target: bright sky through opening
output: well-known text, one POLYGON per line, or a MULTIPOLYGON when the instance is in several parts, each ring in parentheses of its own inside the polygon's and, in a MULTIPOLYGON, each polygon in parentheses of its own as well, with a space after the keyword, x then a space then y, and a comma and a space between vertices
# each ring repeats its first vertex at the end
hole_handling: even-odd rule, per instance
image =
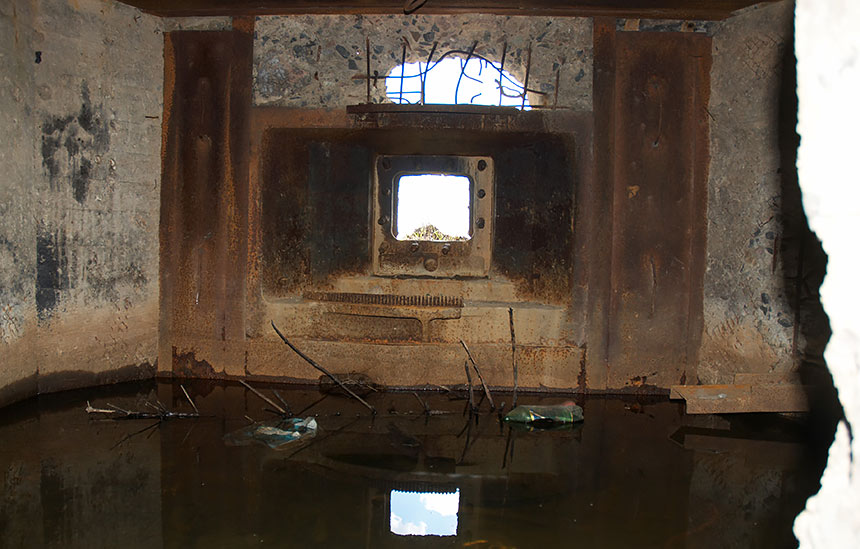
POLYGON ((398 179, 395 209, 397 217, 395 239, 404 240, 417 229, 431 224, 446 236, 469 238, 470 220, 470 202, 471 194, 469 177, 459 175, 421 174, 419 175, 403 175, 398 179))
MULTIPOLYGON (((502 94, 499 89, 500 72, 497 65, 475 58, 468 60, 457 57, 447 57, 438 62, 431 62, 425 83, 425 104, 466 104, 521 107, 523 103, 522 97, 523 85, 506 71, 502 71, 502 94), (462 70, 464 77, 460 77, 462 70)), ((420 103, 421 93, 421 79, 419 75, 428 67, 424 61, 397 66, 391 71, 386 79, 386 92, 389 99, 396 103, 420 103), (401 97, 401 74, 403 84, 401 97)), ((526 100, 524 108, 529 109, 529 104, 526 100)))
MULTIPOLYGON (((418 228, 431 224, 446 236, 470 238, 470 192, 468 179, 462 176, 430 175, 410 175, 401 177, 398 183, 396 202, 397 221, 394 236, 399 240, 404 240, 418 228)), ((466 104, 523 107, 523 85, 506 71, 499 71, 499 65, 477 58, 444 57, 441 61, 432 61, 425 77, 425 104, 466 104)), ((424 61, 396 66, 386 78, 386 91, 389 99, 396 103, 419 103, 421 98, 421 73, 429 66, 424 61)), ((527 100, 524 108, 530 108, 527 100)))

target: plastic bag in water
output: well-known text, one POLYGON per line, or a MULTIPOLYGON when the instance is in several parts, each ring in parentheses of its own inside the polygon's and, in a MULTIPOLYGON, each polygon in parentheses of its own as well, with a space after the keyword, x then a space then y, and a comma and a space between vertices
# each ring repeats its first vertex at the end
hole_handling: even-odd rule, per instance
POLYGON ((287 445, 298 440, 315 436, 317 429, 317 422, 313 417, 299 418, 282 419, 266 422, 251 425, 225 435, 224 440, 228 445, 241 446, 257 443, 265 445, 273 449, 281 449, 287 445))
POLYGON ((560 405, 533 405, 535 406, 522 405, 518 406, 513 409, 505 416, 504 420, 508 422, 526 423, 550 426, 561 424, 567 424, 582 421, 584 420, 583 411, 581 407, 572 402, 568 402, 560 405))

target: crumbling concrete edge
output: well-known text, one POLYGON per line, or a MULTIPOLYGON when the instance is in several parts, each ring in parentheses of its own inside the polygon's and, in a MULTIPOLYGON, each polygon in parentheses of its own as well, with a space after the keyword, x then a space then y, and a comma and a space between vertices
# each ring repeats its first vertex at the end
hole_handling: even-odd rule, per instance
POLYGON ((860 425, 860 295, 857 287, 858 262, 856 236, 860 230, 860 183, 856 163, 856 130, 860 125, 860 112, 856 107, 856 99, 860 94, 860 4, 853 0, 797 0, 795 21, 798 86, 798 129, 801 139, 798 155, 798 169, 804 207, 811 227, 820 239, 828 256, 827 274, 821 287, 821 300, 831 322, 832 334, 824 354, 844 411, 844 420, 839 423, 818 494, 808 499, 805 510, 795 520, 794 531, 802 547, 860 547, 860 437, 852 435, 852 425, 860 425))

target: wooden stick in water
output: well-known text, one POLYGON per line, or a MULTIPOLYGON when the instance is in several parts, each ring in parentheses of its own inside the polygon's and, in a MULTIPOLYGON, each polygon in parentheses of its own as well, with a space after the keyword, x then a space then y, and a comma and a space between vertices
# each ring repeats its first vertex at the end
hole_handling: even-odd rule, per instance
POLYGON ((495 410, 495 405, 489 390, 477 365, 472 355, 465 342, 461 338, 460 342, 467 354, 468 358, 475 370, 478 376, 485 394, 490 405, 491 410, 495 410))
POLYGON ((476 407, 474 403, 474 399, 472 382, 471 375, 469 369, 469 365, 468 361, 464 361, 464 368, 466 373, 468 385, 469 405, 470 412, 476 412, 476 407))
POLYGON ((513 379, 514 381, 513 387, 512 408, 516 408, 517 404, 518 376, 518 370, 516 358, 516 342, 514 324, 513 309, 509 307, 509 319, 511 336, 512 356, 513 379))
POLYGON ((351 390, 340 380, 315 362, 303 353, 290 342, 277 328, 273 321, 271 321, 272 327, 285 344, 291 348, 298 355, 316 369, 321 372, 342 388, 348 394, 360 402, 374 414, 376 414, 376 409, 351 390))
POLYGON ((291 409, 289 405, 286 401, 280 394, 277 390, 273 390, 274 394, 283 405, 283 406, 287 413, 287 415, 291 416, 292 414, 291 409))
POLYGON ((426 402, 422 399, 416 391, 413 391, 413 394, 416 398, 422 405, 423 406, 425 415, 430 415, 430 409, 426 402))
POLYGON ((287 412, 277 404, 254 388, 248 384, 243 380, 238 380, 241 384, 250 390, 257 396, 263 400, 283 415, 286 416, 287 412))
POLYGON ((180 384, 180 387, 184 394, 187 399, 191 405, 195 412, 199 414, 199 411, 197 407, 193 401, 190 397, 184 386, 180 384))

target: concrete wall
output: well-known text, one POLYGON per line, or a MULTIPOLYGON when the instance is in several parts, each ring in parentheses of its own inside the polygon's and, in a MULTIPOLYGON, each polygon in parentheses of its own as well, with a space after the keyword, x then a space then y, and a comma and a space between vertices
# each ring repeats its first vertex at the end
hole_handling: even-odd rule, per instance
POLYGON ((711 141, 711 158, 708 205, 708 259, 705 280, 705 330, 698 378, 704 383, 730 383, 736 371, 785 371, 793 366, 792 347, 795 319, 785 277, 794 276, 796 243, 786 236, 787 215, 803 218, 799 210, 785 212, 783 179, 790 174, 782 173, 780 149, 780 89, 787 69, 783 66, 784 54, 791 49, 793 2, 783 2, 751 7, 716 25, 714 29, 712 84, 709 108, 711 141))
POLYGON ((508 43, 505 69, 523 83, 529 44, 533 47, 528 88, 547 92, 545 97, 529 96, 531 104, 552 104, 555 92, 555 72, 559 71, 558 105, 578 110, 591 110, 592 27, 590 18, 508 17, 469 14, 460 16, 391 15, 387 16, 337 16, 257 17, 254 50, 254 101, 258 105, 315 108, 335 108, 366 102, 366 38, 370 44, 370 71, 382 77, 371 88, 372 102, 385 102, 385 76, 401 62, 405 43, 407 64, 427 60, 434 43, 439 42, 433 59, 450 50, 467 50, 477 41, 476 51, 498 63, 501 59, 504 43, 508 43))
MULTIPOLYGON (((710 165, 708 185, 707 267, 704 279, 704 330, 697 377, 687 377, 687 383, 731 383, 735 372, 783 372, 795 369, 806 346, 806 330, 796 326, 805 319, 795 313, 799 303, 795 285, 804 221, 797 199, 792 203, 793 143, 786 144, 786 136, 793 137, 793 122, 785 119, 785 92, 791 59, 793 3, 789 0, 749 8, 722 22, 686 22, 666 20, 616 20, 618 32, 666 32, 693 31, 713 36, 711 84, 708 112, 710 128, 710 165)), ((366 101, 365 36, 370 40, 371 71, 381 77, 371 88, 371 101, 385 102, 384 76, 400 62, 405 42, 407 63, 426 59, 435 41, 440 41, 435 55, 450 49, 467 50, 477 40, 480 53, 498 62, 503 42, 509 42, 505 66, 520 79, 524 77, 525 53, 529 43, 534 46, 529 86, 549 92, 546 97, 529 97, 533 102, 548 101, 555 92, 555 70, 559 72, 558 104, 574 110, 592 112, 593 47, 592 18, 561 18, 478 16, 439 17, 419 15, 413 16, 317 16, 257 17, 254 50, 254 100, 256 105, 311 109, 335 109, 366 101)), ((808 322, 822 324, 826 342, 826 320, 819 315, 808 322)), ((809 283, 814 298, 817 284, 809 283)))
MULTIPOLYGON (((65 386, 153 374, 156 348, 158 219, 162 101, 162 30, 212 30, 229 28, 229 18, 159 20, 119 4, 89 0, 82 2, 16 0, 0 8, 5 72, 0 98, 0 116, 9 131, 0 137, 3 165, 0 282, 0 338, 3 356, 0 387, 13 385, 9 394, 21 395, 65 386)), ((779 241, 785 229, 784 178, 781 173, 779 102, 785 46, 790 42, 791 1, 749 9, 721 23, 617 20, 618 31, 696 31, 714 35, 710 97, 711 157, 708 209, 708 269, 705 275, 704 339, 698 377, 701 382, 730 381, 734 371, 782 371, 793 367, 798 334, 787 283, 790 273, 779 241)), ((370 40, 371 70, 383 77, 401 61, 403 43, 408 43, 406 61, 424 60, 437 40, 437 56, 450 49, 468 49, 476 40, 480 53, 498 60, 507 41, 506 68, 523 80, 529 42, 533 47, 529 86, 548 95, 529 97, 533 104, 546 103, 558 93, 558 105, 580 112, 592 112, 593 51, 592 18, 469 16, 339 16, 256 17, 254 39, 253 104, 306 109, 336 109, 365 100, 365 36, 370 40)), ((384 101, 383 80, 370 87, 373 102, 384 101)))
POLYGON ((0 105, 4 131, 0 138, 2 169, 0 189, 0 316, 0 404, 37 392, 127 378, 152 376, 156 356, 158 273, 158 239, 163 62, 160 20, 123 5, 108 1, 15 0, 0 7, 1 49, 4 69, 0 105))
POLYGON ((35 373, 36 364, 22 361, 13 363, 9 359, 10 346, 21 338, 36 316, 35 295, 36 267, 36 227, 33 211, 34 195, 30 192, 36 171, 36 126, 34 116, 35 87, 34 80, 33 14, 30 2, 20 1, 0 4, 0 53, 4 69, 0 86, 0 123, 4 129, 0 136, 0 159, 3 183, 0 187, 0 346, 3 365, 0 371, 0 387, 32 377, 35 373))

